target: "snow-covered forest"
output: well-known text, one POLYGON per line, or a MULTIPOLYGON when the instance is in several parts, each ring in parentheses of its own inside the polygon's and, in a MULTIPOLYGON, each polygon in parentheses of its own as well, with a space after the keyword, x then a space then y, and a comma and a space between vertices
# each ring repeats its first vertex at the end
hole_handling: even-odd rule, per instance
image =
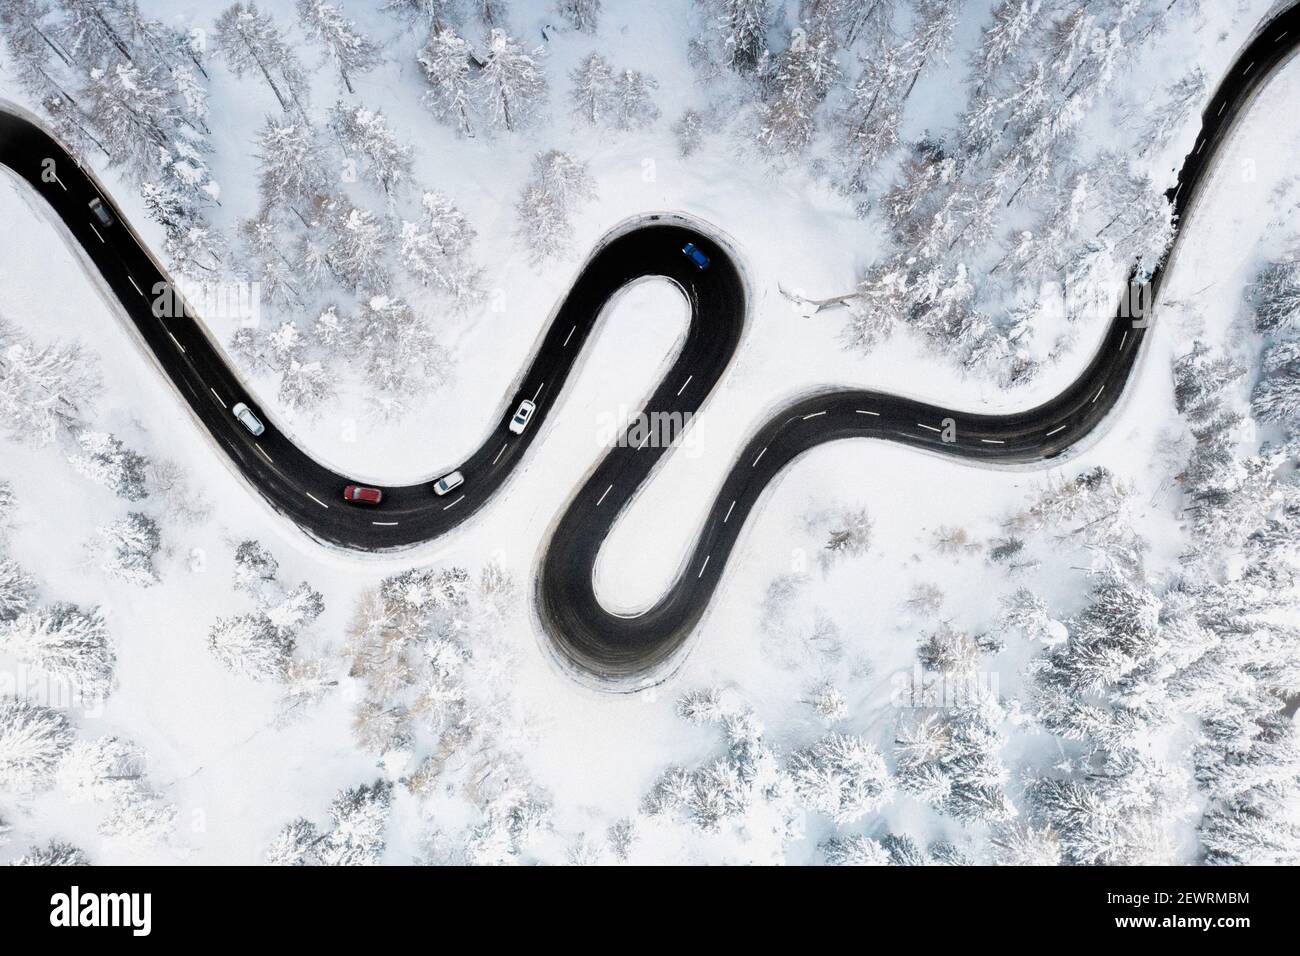
MULTIPOLYGON (((553 665, 532 606, 537 559, 556 515, 607 445, 612 409, 638 409, 682 343, 687 306, 667 282, 641 282, 614 303, 525 463, 490 506, 447 538, 401 555, 351 555, 313 543, 251 493, 152 364, 39 200, 8 175, 0 189, 0 560, 0 863, 383 864, 1217 864, 1300 863, 1300 180, 1299 65, 1291 64, 1251 104, 1188 220, 1130 390, 1101 433, 1048 468, 984 469, 869 440, 826 445, 796 462, 761 501, 682 667, 659 687, 622 697, 587 690, 553 665)), ((1026 409, 1061 391, 1089 362, 1133 267, 1140 281, 1165 259, 1174 232, 1165 195, 1220 75, 1273 4, 1264 0, 807 0, 260 0, 198 6, 173 0, 5 0, 0 5, 0 97, 37 115, 90 166, 175 277, 258 401, 315 457, 362 480, 398 482, 446 472, 475 447, 576 271, 600 237, 632 216, 665 209, 695 215, 735 243, 752 290, 751 315, 738 356, 693 424, 691 448, 670 455, 611 533, 595 571, 602 603, 629 613, 650 606, 676 575, 719 483, 751 432, 771 410, 814 387, 852 384, 987 413, 1026 409)))

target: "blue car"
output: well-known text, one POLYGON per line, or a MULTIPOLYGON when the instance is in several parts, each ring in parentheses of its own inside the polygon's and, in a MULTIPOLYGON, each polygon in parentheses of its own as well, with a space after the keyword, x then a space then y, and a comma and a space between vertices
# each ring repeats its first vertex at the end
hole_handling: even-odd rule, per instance
POLYGON ((684 245, 682 251, 699 269, 704 270, 709 266, 710 260, 695 244, 689 242, 684 245))

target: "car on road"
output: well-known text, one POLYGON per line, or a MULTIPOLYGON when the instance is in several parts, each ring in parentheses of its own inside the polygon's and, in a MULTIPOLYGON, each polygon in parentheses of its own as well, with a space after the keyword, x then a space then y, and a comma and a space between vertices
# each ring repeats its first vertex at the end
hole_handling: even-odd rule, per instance
POLYGON ((261 421, 244 402, 239 402, 234 405, 231 410, 235 418, 254 436, 260 436, 265 432, 265 426, 261 421))
POLYGON ((103 227, 111 227, 114 223, 114 219, 103 203, 99 198, 91 199, 88 205, 92 213, 103 227))
POLYGON ((525 430, 531 419, 536 409, 535 403, 530 400, 523 400, 518 407, 509 425, 509 431, 516 434, 521 434, 525 430))
POLYGON ((433 486, 435 494, 439 496, 444 496, 464 483, 464 475, 459 471, 455 471, 437 480, 433 486))
POLYGON ((379 505, 383 499, 383 493, 380 489, 353 484, 344 487, 343 494, 344 500, 354 504, 379 505))
POLYGON ((701 270, 707 269, 710 263, 709 258, 693 243, 688 242, 683 247, 682 252, 701 270))

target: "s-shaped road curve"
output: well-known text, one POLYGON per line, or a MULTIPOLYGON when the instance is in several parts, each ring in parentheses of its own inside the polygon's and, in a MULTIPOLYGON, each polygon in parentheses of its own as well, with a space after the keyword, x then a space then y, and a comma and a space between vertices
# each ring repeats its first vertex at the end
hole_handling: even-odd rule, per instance
MULTIPOLYGON (((513 395, 506 396, 485 442, 459 467, 467 481, 446 497, 435 497, 429 483, 384 488, 385 502, 374 510, 346 505, 339 494, 350 479, 321 465, 293 443, 249 395, 199 321, 187 316, 160 319, 153 314, 154 288, 171 288, 170 281, 95 178, 50 134, 26 116, 0 109, 0 161, 46 201, 106 283, 178 392, 254 489, 280 512, 317 540, 356 550, 379 551, 425 542, 454 528, 486 504, 526 454, 540 422, 516 436, 508 431, 508 420, 521 399, 535 399, 539 421, 551 411, 606 304, 627 283, 643 277, 665 277, 679 286, 691 306, 690 325, 681 352, 648 401, 643 415, 695 413, 720 379, 741 339, 747 308, 745 281, 721 244, 684 221, 663 215, 611 236, 593 253, 557 310, 513 395), (242 400, 266 423, 266 433, 254 438, 237 423, 229 409, 242 400), (680 251, 689 240, 713 260, 708 270, 697 270, 680 251), (96 198, 110 208, 115 224, 105 227, 94 219, 87 205, 96 198)), ((630 438, 608 451, 574 494, 551 532, 536 580, 537 610, 560 663, 587 681, 612 690, 631 690, 662 679, 675 666, 717 587, 742 527, 766 485, 790 462, 816 445, 847 438, 878 438, 981 462, 1019 464, 1048 460, 1089 434, 1115 406, 1137 361, 1151 315, 1136 320, 1121 306, 1090 365, 1064 391, 1038 407, 1005 415, 979 415, 862 389, 832 389, 802 399, 777 413, 757 430, 724 480, 679 576, 651 609, 634 616, 619 616, 602 608, 594 592, 593 570, 599 549, 623 509, 668 449, 630 438), (944 419, 954 420, 956 441, 944 441, 944 419)), ((1240 54, 1203 113, 1201 130, 1168 196, 1179 224, 1243 106, 1300 44, 1300 6, 1293 6, 1269 19, 1240 54)), ((1155 302, 1164 274, 1160 268, 1151 279, 1149 302, 1155 302)))

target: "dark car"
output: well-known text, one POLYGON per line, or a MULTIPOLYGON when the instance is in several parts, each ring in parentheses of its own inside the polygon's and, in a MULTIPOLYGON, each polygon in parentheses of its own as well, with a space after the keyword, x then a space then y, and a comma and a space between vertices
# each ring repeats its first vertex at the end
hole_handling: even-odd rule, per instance
POLYGON ((710 262, 709 258, 693 243, 688 242, 684 246, 682 251, 699 269, 704 270, 709 266, 710 262))
POLYGON ((344 489, 343 494, 344 500, 355 504, 378 505, 383 501, 383 493, 380 489, 352 484, 348 484, 344 489))
POLYGON ((91 200, 88 205, 91 211, 102 226, 107 227, 112 226, 115 221, 100 199, 96 198, 91 200))

